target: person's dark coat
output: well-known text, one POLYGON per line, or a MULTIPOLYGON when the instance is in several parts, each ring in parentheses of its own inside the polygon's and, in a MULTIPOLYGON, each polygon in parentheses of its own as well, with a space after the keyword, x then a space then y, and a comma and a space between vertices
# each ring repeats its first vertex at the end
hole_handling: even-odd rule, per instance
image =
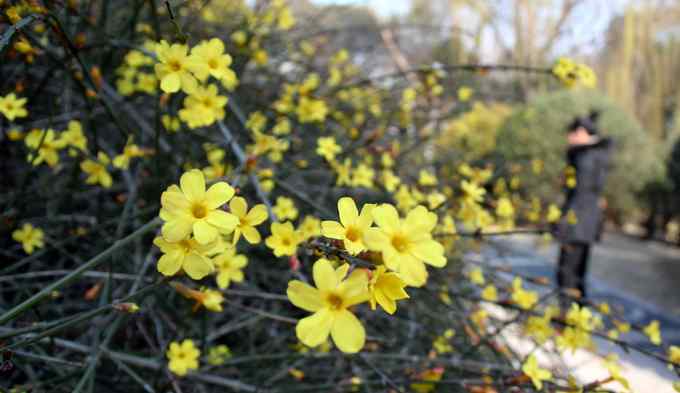
POLYGON ((570 147, 567 153, 567 163, 576 169, 576 187, 566 189, 566 199, 562 209, 563 216, 557 231, 557 238, 564 243, 592 243, 599 240, 599 235, 602 229, 603 213, 599 203, 602 191, 604 187, 609 166, 609 158, 612 147, 612 141, 606 137, 593 144, 570 147), (571 210, 575 213, 577 220, 576 224, 569 224, 566 219, 566 214, 571 210))

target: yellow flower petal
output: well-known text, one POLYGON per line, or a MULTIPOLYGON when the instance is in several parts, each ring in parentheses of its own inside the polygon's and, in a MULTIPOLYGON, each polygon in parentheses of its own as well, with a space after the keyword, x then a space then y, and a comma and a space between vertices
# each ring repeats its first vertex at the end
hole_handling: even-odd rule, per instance
POLYGON ((335 319, 333 313, 326 309, 322 309, 308 317, 301 319, 296 326, 296 334, 299 340, 304 344, 311 347, 314 347, 319 345, 326 341, 329 335, 335 319))
POLYGON ((265 204, 258 204, 253 207, 247 214, 246 219, 250 225, 258 225, 265 221, 268 217, 268 213, 265 204))
POLYGON ((240 218, 246 217, 247 213, 247 203, 244 197, 235 197, 229 202, 229 206, 231 213, 240 218))
POLYGON ((161 88, 164 92, 169 93, 173 93, 179 91, 181 81, 179 75, 176 73, 170 73, 163 77, 161 81, 161 88))
POLYGON ((443 246, 439 243, 433 240, 431 240, 418 242, 412 249, 413 255, 427 263, 433 266, 438 267, 443 267, 446 265, 447 261, 444 255, 444 250, 443 246))
POLYGON ((313 276, 316 287, 320 290, 331 290, 336 288, 338 284, 338 280, 334 270, 329 261, 325 259, 319 259, 313 266, 313 276))
POLYGON ((373 209, 372 212, 373 218, 377 225, 384 229, 391 230, 396 229, 400 227, 400 222, 399 215, 395 207, 391 205, 387 204, 382 204, 373 209))
POLYGON ((261 236, 257 229, 251 226, 247 226, 249 227, 245 227, 241 228, 241 231, 245 239, 251 244, 258 244, 261 240, 261 236))
POLYGON ((314 312, 320 310, 323 306, 320 296, 319 291, 315 288, 299 280, 295 280, 288 283, 287 295, 291 302, 296 306, 307 311, 314 312))
POLYGON ((185 257, 183 265, 184 270, 193 280, 198 280, 203 278, 212 272, 214 268, 210 260, 195 253, 192 253, 185 257))
POLYGON ((194 236, 197 242, 201 244, 205 244, 209 243, 213 241, 217 238, 218 234, 217 228, 211 225, 203 220, 198 220, 193 225, 193 230, 194 236))
POLYGON ((234 229, 239 222, 238 218, 232 214, 226 212, 221 210, 214 210, 209 212, 205 219, 206 222, 214 226, 220 228, 224 232, 228 233, 234 230, 234 229))
POLYGON ((190 202, 202 202, 205 196, 205 181, 204 176, 202 172, 196 169, 194 169, 183 174, 180 179, 180 186, 182 191, 190 202))
POLYGON ((176 274, 182 267, 182 255, 178 253, 169 253, 163 255, 159 258, 157 266, 157 270, 162 274, 166 276, 172 276, 176 274))
POLYGON ((363 348, 365 341, 365 330, 361 323, 354 314, 346 310, 341 311, 336 313, 336 317, 331 330, 331 335, 336 346, 342 351, 348 353, 355 353, 359 351, 363 348))
POLYGON ((233 197, 235 192, 231 186, 225 182, 219 182, 212 185, 207 191, 205 195, 207 206, 211 209, 215 209, 223 205, 233 197))
POLYGON ((170 242, 177 242, 185 239, 191 234, 192 230, 192 224, 190 220, 176 219, 178 220, 167 221, 162 227, 162 234, 165 239, 170 242))
POLYGON ((354 222, 358 217, 359 214, 355 203, 352 198, 348 197, 343 197, 338 200, 338 208, 340 219, 341 224, 346 227, 354 223, 354 222))
POLYGON ((323 236, 334 239, 340 240, 344 239, 345 233, 345 228, 339 223, 335 221, 323 221, 321 224, 323 236))

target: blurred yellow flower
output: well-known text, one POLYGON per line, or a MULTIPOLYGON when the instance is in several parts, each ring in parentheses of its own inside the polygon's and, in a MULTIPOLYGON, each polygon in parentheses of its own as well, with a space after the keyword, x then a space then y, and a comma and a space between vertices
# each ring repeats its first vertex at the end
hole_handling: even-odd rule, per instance
POLYGON ((253 244, 257 244, 261 241, 261 237, 255 226, 259 225, 269 218, 265 204, 258 204, 248 211, 247 201, 241 197, 235 197, 230 201, 229 205, 231 213, 238 218, 239 222, 234 229, 233 242, 235 245, 242 234, 248 243, 253 244))
POLYGON ((236 250, 235 247, 228 247, 225 251, 219 254, 212 259, 217 273, 216 280, 218 287, 222 289, 228 288, 232 281, 239 283, 243 281, 244 277, 242 269, 247 265, 248 261, 246 256, 241 254, 236 254, 236 250))
POLYGON ((32 254, 36 248, 44 248, 44 232, 39 228, 33 227, 30 223, 25 223, 21 228, 16 230, 12 232, 12 238, 16 241, 21 243, 24 250, 27 254, 32 254))
POLYGON ((533 384, 536 389, 541 390, 543 385, 543 381, 551 380, 553 374, 548 370, 540 368, 538 364, 537 360, 534 354, 531 354, 526 360, 522 366, 522 372, 530 378, 533 384))
POLYGON ((207 72, 207 65, 196 56, 188 54, 189 49, 186 45, 180 44, 174 44, 170 45, 167 41, 163 40, 154 46, 155 52, 159 62, 155 66, 155 71, 157 76, 161 83, 160 86, 163 91, 167 93, 173 93, 177 92, 181 89, 186 93, 190 94, 197 86, 197 82, 194 74, 202 75, 207 72))
POLYGON ((4 97, 0 95, 0 112, 10 121, 14 121, 14 119, 28 116, 28 112, 24 107, 28 98, 18 98, 14 93, 10 93, 4 97))
POLYGON ((291 222, 286 222, 282 223, 278 222, 271 223, 271 235, 265 239, 265 244, 273 250, 274 255, 278 257, 286 255, 287 256, 291 256, 295 254, 298 246, 303 240, 301 235, 294 228, 291 222))
POLYGON ((198 360, 200 356, 200 350, 194 345, 193 341, 189 339, 185 339, 181 343, 175 342, 170 343, 170 345, 166 355, 169 360, 168 367, 170 371, 179 376, 185 376, 189 371, 198 369, 198 360))
POLYGON ((80 165, 81 170, 87 174, 86 183, 89 184, 99 184, 105 188, 110 188, 112 184, 112 178, 107 169, 108 164, 110 163, 110 159, 105 153, 100 151, 97 156, 97 160, 85 159, 80 165))

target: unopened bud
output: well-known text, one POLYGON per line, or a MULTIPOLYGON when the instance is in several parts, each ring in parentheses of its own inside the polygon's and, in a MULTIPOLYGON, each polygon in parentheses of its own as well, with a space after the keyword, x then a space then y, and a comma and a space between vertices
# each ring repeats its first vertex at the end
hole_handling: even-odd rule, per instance
POLYGON ((114 304, 113 307, 118 311, 132 314, 137 312, 141 309, 140 308, 136 303, 128 302, 124 302, 126 303, 122 303, 114 304))

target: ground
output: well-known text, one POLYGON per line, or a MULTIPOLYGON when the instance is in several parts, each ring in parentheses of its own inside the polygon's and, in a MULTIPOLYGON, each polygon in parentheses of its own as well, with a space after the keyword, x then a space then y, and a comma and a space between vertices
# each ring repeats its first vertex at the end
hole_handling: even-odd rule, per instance
MULTIPOLYGON (((601 243, 594 245, 588 277, 588 289, 594 301, 607 301, 610 305, 623 311, 627 320, 635 324, 643 325, 656 318, 661 322, 663 340, 669 344, 680 345, 680 249, 663 243, 642 241, 637 238, 617 233, 606 233, 601 243)), ((495 265, 509 265, 516 272, 532 276, 541 276, 553 278, 559 246, 553 242, 547 242, 536 236, 518 235, 510 238, 500 238, 492 240, 493 247, 488 247, 478 256, 495 265)), ((603 341, 599 343, 600 355, 612 352, 618 353, 626 370, 634 392, 673 392, 671 382, 678 379, 661 363, 634 352, 627 353, 603 341)), ((606 374, 606 370, 602 367, 597 355, 582 350, 558 360, 544 352, 541 361, 547 365, 568 370, 587 383, 606 374)), ((650 350, 659 350, 646 337, 638 333, 632 333, 622 338, 650 350)), ((510 333, 506 338, 515 349, 522 353, 532 349, 531 343, 523 342, 518 335, 510 333)))

